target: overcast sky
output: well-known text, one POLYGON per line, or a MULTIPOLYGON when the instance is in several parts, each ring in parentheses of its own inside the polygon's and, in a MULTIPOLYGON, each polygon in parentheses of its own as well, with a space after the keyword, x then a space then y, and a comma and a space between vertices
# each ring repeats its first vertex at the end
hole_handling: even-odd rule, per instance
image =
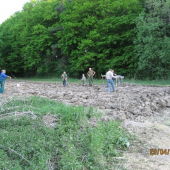
POLYGON ((19 11, 23 10, 22 9, 22 8, 26 2, 30 2, 30 0, 0 0, 0 24, 6 20, 8 18, 16 12, 19 11))

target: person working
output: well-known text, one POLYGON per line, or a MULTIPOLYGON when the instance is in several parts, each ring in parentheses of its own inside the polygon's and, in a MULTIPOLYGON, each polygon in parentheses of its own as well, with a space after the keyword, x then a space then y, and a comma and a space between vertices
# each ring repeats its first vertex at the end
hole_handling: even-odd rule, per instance
POLYGON ((115 75, 117 76, 117 81, 119 87, 123 82, 124 76, 119 75, 115 75))
POLYGON ((84 74, 82 74, 82 79, 81 79, 84 87, 86 79, 86 78, 84 74))
POLYGON ((87 74, 89 77, 89 86, 92 86, 93 84, 93 76, 95 75, 95 71, 93 71, 90 67, 89 70, 87 73, 87 74))
MULTIPOLYGON (((113 71, 113 76, 116 76, 117 77, 117 81, 116 86, 120 86, 123 82, 124 76, 118 75, 114 73, 114 69, 113 71)), ((113 81, 114 83, 114 79, 113 77, 113 81)))
POLYGON ((65 87, 66 86, 67 76, 66 72, 62 72, 64 73, 61 75, 63 82, 63 86, 65 87))
POLYGON ((1 72, 0 79, 0 87, 1 85, 0 89, 0 93, 3 93, 4 91, 5 80, 6 78, 10 78, 11 80, 11 77, 5 74, 6 72, 6 70, 2 70, 1 72))
POLYGON ((112 85, 112 90, 115 91, 114 83, 112 79, 117 77, 115 76, 113 76, 113 72, 112 71, 114 70, 110 69, 109 70, 106 74, 107 84, 107 92, 110 92, 110 85, 112 85))

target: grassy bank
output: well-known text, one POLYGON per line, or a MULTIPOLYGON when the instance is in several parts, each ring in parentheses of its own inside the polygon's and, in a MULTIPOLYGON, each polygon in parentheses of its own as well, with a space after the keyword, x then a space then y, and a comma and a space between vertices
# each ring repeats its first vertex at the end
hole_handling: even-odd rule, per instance
POLYGON ((151 85, 166 86, 170 86, 170 80, 162 80, 164 79, 160 80, 136 80, 132 79, 130 80, 125 80, 125 82, 132 83, 138 85, 151 85))
MULTIPOLYGON (((170 80, 144 80, 128 79, 124 78, 126 79, 123 79, 123 82, 126 83, 140 85, 151 85, 166 86, 170 86, 170 80)), ((42 78, 36 78, 38 77, 34 78, 35 77, 31 78, 18 78, 18 80, 36 81, 43 82, 60 82, 61 84, 62 80, 60 77, 56 78, 58 77, 54 77, 48 78, 50 77, 44 78, 46 77, 42 78)), ((94 84, 106 84, 106 79, 95 79, 94 77, 94 84)), ((82 83, 81 79, 78 79, 68 78, 68 82, 71 83, 82 83)), ((87 85, 88 83, 88 78, 86 81, 87 85)))
POLYGON ((11 100, 7 100, 1 107, 0 114, 0 169, 4 170, 9 169, 13 169, 20 170, 24 169, 31 170, 46 170, 50 169, 75 170, 83 170, 123 169, 120 165, 120 163, 116 157, 121 156, 129 144, 130 137, 126 131, 121 126, 120 122, 108 121, 110 122, 104 122, 100 120, 100 114, 92 108, 86 108, 81 106, 77 107, 65 105, 45 98, 41 98, 32 96, 28 98, 16 98, 11 100))

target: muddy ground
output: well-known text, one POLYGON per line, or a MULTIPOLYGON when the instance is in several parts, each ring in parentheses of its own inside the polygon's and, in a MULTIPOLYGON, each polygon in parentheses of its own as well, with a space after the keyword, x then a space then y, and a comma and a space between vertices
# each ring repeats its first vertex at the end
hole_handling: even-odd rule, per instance
POLYGON ((124 127, 132 134, 136 135, 136 140, 132 142, 128 150, 124 153, 124 157, 117 158, 123 160, 123 165, 125 169, 132 170, 170 170, 170 151, 168 155, 150 155, 150 149, 170 149, 170 86, 163 87, 155 86, 144 86, 129 84, 125 83, 117 88, 115 92, 106 93, 106 84, 102 85, 93 85, 93 87, 89 87, 88 85, 84 86, 80 84, 70 83, 64 88, 61 83, 48 83, 36 82, 12 80, 7 80, 5 86, 5 91, 0 100, 1 103, 6 97, 19 96, 24 96, 35 95, 44 97, 61 102, 74 105, 92 106, 102 111, 103 117, 104 120, 115 119, 113 120, 120 119, 124 127))

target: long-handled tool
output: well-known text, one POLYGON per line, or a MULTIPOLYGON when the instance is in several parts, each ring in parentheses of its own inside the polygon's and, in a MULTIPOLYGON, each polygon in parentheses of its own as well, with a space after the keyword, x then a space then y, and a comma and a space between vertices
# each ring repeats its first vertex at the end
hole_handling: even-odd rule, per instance
MULTIPOLYGON (((18 81, 18 80, 10 71, 10 73, 15 80, 18 81)), ((21 84, 17 83, 17 87, 20 87, 20 85, 21 84)))

